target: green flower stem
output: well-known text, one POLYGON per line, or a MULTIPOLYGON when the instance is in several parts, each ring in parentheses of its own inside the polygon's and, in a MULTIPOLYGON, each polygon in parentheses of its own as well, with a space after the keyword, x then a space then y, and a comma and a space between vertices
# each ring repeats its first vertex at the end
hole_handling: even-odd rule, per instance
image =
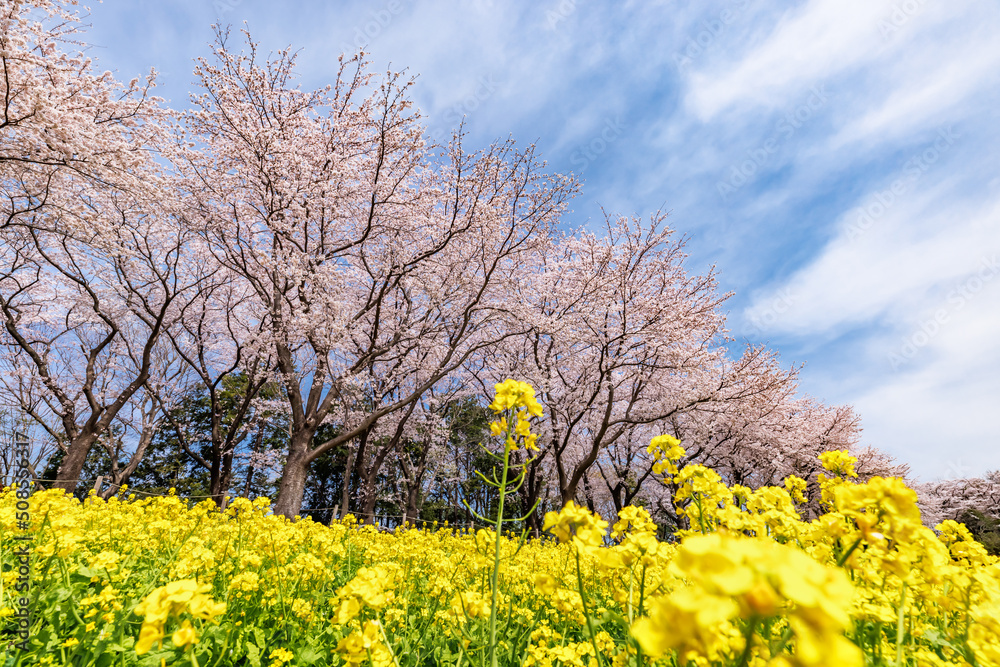
POLYGON ((753 617, 748 624, 745 634, 745 646, 738 663, 736 667, 745 667, 748 663, 753 644, 753 636, 759 621, 758 617, 753 617))
POLYGON ((377 618, 376 621, 382 640, 384 643, 392 658, 395 667, 400 667, 399 661, 391 645, 381 620, 377 618))
POLYGON ((595 661, 598 665, 602 664, 601 656, 596 643, 596 636, 591 617, 588 611, 582 578, 579 549, 574 545, 576 560, 578 588, 589 633, 591 638, 591 642, 595 652, 595 661))
POLYGON ((502 538, 502 526, 511 448, 508 445, 508 441, 513 438, 513 419, 508 424, 508 430, 507 439, 504 443, 504 453, 502 473, 499 488, 499 500, 497 517, 495 525, 496 531, 496 538, 493 571, 491 577, 491 587, 492 591, 490 619, 490 644, 489 642, 491 666, 496 667, 498 663, 496 651, 497 639, 497 613, 498 579, 502 538))
POLYGON ((903 663, 903 645, 905 612, 905 605, 907 585, 904 580, 902 587, 899 605, 897 614, 896 653, 896 665, 900 667, 903 663))
POLYGON ((859 537, 841 556, 837 562, 837 566, 840 567, 844 565, 850 556, 857 548, 861 543, 863 538, 859 537))

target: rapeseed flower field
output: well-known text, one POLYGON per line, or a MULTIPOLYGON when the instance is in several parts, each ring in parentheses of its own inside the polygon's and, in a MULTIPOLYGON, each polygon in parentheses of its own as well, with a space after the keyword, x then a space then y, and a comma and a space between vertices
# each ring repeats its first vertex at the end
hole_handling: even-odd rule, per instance
MULTIPOLYGON (((676 466, 685 453, 678 440, 662 435, 651 442, 659 473, 676 486, 675 500, 692 527, 668 542, 658 541, 651 516, 641 507, 625 507, 613 525, 573 502, 544 519, 549 538, 534 539, 506 531, 502 512, 491 529, 459 530, 445 525, 384 532, 348 519, 328 525, 273 515, 266 500, 234 499, 223 512, 210 501, 193 505, 175 496, 138 499, 126 493, 106 501, 93 496, 82 502, 55 491, 37 491, 31 498, 31 524, 26 534, 18 526, 15 490, 0 493, 2 576, 0 583, 0 665, 160 666, 164 665, 278 667, 286 665, 371 665, 381 667, 436 665, 599 666, 725 666, 1000 665, 1000 564, 959 524, 948 521, 932 529, 922 526, 914 492, 897 478, 857 482, 852 456, 832 451, 820 457, 827 474, 820 477, 823 513, 811 522, 800 517, 807 482, 790 476, 781 487, 728 487, 714 471, 699 465, 676 466), (18 555, 27 533, 31 539, 28 641, 22 645, 18 555)), ((495 481, 502 500, 519 478, 508 452, 534 446, 529 421, 542 413, 526 384, 498 385, 493 434, 506 442, 495 481)))

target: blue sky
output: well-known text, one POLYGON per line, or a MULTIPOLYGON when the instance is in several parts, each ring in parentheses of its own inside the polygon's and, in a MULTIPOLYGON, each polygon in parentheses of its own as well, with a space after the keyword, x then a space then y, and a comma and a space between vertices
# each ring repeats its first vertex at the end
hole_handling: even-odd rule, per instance
POLYGON ((670 225, 689 238, 690 270, 718 269, 722 289, 736 294, 727 304, 732 335, 777 348, 787 364, 804 362, 802 390, 830 403, 852 403, 863 417, 864 440, 910 464, 915 475, 925 480, 974 475, 1000 467, 1000 39, 1000 6, 991 0, 850 0, 597 3, 592 0, 515 1, 471 0, 349 2, 234 0, 107 0, 91 9, 93 57, 126 80, 154 66, 160 73, 160 93, 178 107, 186 105, 194 56, 206 55, 213 22, 247 26, 265 48, 298 47, 303 86, 318 87, 332 81, 338 54, 365 44, 377 68, 407 69, 419 77, 413 95, 432 132, 444 136, 464 116, 473 146, 511 135, 523 143, 536 142, 553 171, 575 172, 585 183, 567 223, 576 226, 601 220, 600 207, 623 214, 671 211, 670 225))

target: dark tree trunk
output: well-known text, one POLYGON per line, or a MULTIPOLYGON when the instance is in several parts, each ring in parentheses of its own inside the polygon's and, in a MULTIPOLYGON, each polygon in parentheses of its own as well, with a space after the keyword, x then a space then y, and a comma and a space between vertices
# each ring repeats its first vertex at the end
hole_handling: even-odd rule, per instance
POLYGON ((221 495, 220 490, 222 479, 222 463, 221 458, 218 453, 218 447, 213 444, 213 449, 211 461, 210 474, 209 493, 211 497, 217 504, 221 504, 221 495))
POLYGON ((377 485, 378 473, 387 455, 394 448, 390 445, 381 448, 377 451, 370 467, 361 475, 362 481, 360 492, 363 504, 362 512, 363 518, 363 522, 369 524, 374 523, 374 516, 377 500, 377 485))
POLYGON ((533 510, 525 520, 526 528, 537 537, 541 535, 543 514, 536 505, 539 501, 544 480, 541 478, 540 469, 541 456, 534 463, 529 464, 525 479, 520 491, 523 502, 524 511, 533 510))
POLYGON ((367 441, 370 430, 365 430, 358 439, 357 454, 348 443, 348 452, 343 477, 342 496, 340 507, 339 518, 343 519, 350 513, 351 485, 352 479, 355 473, 355 463, 356 457, 363 456, 366 449, 367 441))
POLYGON ((144 432, 140 438, 136 450, 123 470, 117 470, 117 462, 113 460, 112 480, 107 490, 99 494, 102 498, 106 500, 117 493, 119 488, 126 483, 141 461, 146 451, 154 436, 154 431, 144 432))
POLYGON ((66 454, 59 468, 53 488, 65 490, 68 494, 72 494, 80 480, 80 476, 90 452, 98 438, 98 433, 87 432, 73 439, 68 445, 66 454))
MULTIPOLYGON (((252 488, 254 474, 256 469, 253 466, 253 458, 248 463, 246 479, 244 489, 243 496, 249 498, 252 488)), ((259 425, 257 431, 252 449, 253 453, 260 453, 263 447, 264 431, 263 425, 259 425)))
POLYGON ((273 508, 273 512, 290 518, 297 515, 301 509, 309 466, 309 445, 313 436, 312 429, 304 429, 292 435, 289 445, 289 452, 284 471, 279 484, 278 495, 273 508))
POLYGON ((407 495, 407 501, 404 520, 408 520, 414 523, 419 519, 420 511, 420 488, 418 483, 409 487, 407 495))

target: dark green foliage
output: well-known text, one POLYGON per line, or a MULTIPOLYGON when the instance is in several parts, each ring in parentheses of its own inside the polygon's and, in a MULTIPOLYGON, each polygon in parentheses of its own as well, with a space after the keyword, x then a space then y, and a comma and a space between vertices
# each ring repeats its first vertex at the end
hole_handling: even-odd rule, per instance
POLYGON ((957 520, 964 524, 978 541, 983 544, 991 555, 1000 555, 1000 520, 975 509, 966 509, 957 520))
MULTIPOLYGON (((92 448, 89 453, 80 474, 80 480, 73 492, 74 496, 81 499, 85 498, 93 488, 98 477, 102 477, 105 483, 102 488, 107 489, 106 483, 111 481, 112 461, 104 442, 108 438, 116 439, 119 452, 122 447, 123 429, 118 425, 113 425, 110 433, 103 434, 92 448)), ((41 476, 41 480, 49 480, 49 484, 43 481, 42 486, 49 486, 51 481, 55 479, 65 454, 58 449, 47 461, 41 476)), ((182 471, 177 478, 180 483, 176 486, 179 495, 199 495, 204 493, 200 479, 188 479, 182 471)), ((151 455, 152 447, 149 447, 142 463, 151 455)), ((118 461, 120 467, 123 462, 118 461)), ((151 490, 144 486, 144 490, 151 490)))
MULTIPOLYGON (((447 522, 459 526, 473 523, 465 503, 486 517, 495 512, 496 496, 477 473, 489 476, 495 461, 479 445, 490 444, 489 423, 494 418, 490 410, 473 399, 462 399, 442 407, 450 433, 447 443, 435 445, 429 453, 425 441, 401 442, 398 453, 388 458, 376 477, 377 499, 374 511, 380 523, 397 524, 405 517, 411 523, 447 522), (411 487, 415 474, 416 488, 411 487)), ((173 488, 178 496, 193 499, 208 497, 211 492, 211 471, 195 459, 212 460, 211 419, 209 398, 206 390, 185 395, 159 427, 137 467, 125 482, 140 498, 145 494, 167 495, 173 488), (178 426, 185 430, 190 454, 184 450, 176 430, 178 426)), ((288 425, 284 415, 258 412, 240 435, 228 490, 230 496, 274 497, 278 471, 250 468, 247 454, 287 451, 288 425)), ((343 514, 342 508, 348 445, 329 449, 313 461, 309 469, 301 514, 326 524, 343 514)), ((97 443, 89 454, 75 495, 85 498, 97 476, 104 476, 107 490, 112 467, 106 448, 97 443)), ((229 427, 246 384, 238 375, 227 378, 220 393, 224 429, 229 427)), ((360 480, 356 464, 351 474, 347 511, 361 518, 360 480)), ((507 498, 510 515, 518 515, 535 500, 518 493, 507 498)), ((336 436, 338 425, 323 425, 314 436, 313 448, 336 436)), ((63 455, 58 452, 47 461, 44 478, 54 479, 63 455)), ((261 398, 280 398, 280 389, 271 387, 261 393, 261 398)), ((370 443, 369 454, 378 443, 370 443)), ((526 453, 515 452, 515 460, 526 453)))
MULTIPOLYGON (((302 516, 311 516, 314 521, 327 524, 335 517, 333 509, 339 509, 342 497, 344 472, 346 465, 348 451, 346 446, 331 448, 324 452, 313 461, 309 469, 303 501, 302 516)), ((327 424, 317 430, 313 440, 314 445, 324 443, 336 435, 336 429, 327 424)))
MULTIPOLYGON (((496 462, 479 445, 490 442, 489 424, 495 416, 489 409, 474 399, 469 398, 449 403, 444 416, 451 432, 447 447, 452 466, 443 467, 447 472, 436 471, 437 477, 429 487, 433 490, 423 501, 419 517, 421 521, 446 521, 454 525, 464 525, 472 520, 472 515, 465 506, 466 502, 477 512, 485 516, 492 516, 496 514, 497 493, 478 476, 483 474, 489 477, 496 462)), ((521 493, 507 497, 507 515, 520 516, 528 505, 525 496, 521 493)), ((520 462, 526 454, 522 451, 513 453, 514 463, 520 462)))
MULTIPOLYGON (((135 489, 154 494, 167 494, 171 488, 175 488, 177 494, 184 497, 201 496, 209 496, 209 471, 198 465, 180 449, 176 436, 172 429, 162 428, 156 435, 147 450, 142 460, 128 481, 129 485, 135 489)), ((193 418, 196 414, 185 406, 177 409, 179 419, 193 418)), ((206 446, 199 448, 204 455, 206 446)))

